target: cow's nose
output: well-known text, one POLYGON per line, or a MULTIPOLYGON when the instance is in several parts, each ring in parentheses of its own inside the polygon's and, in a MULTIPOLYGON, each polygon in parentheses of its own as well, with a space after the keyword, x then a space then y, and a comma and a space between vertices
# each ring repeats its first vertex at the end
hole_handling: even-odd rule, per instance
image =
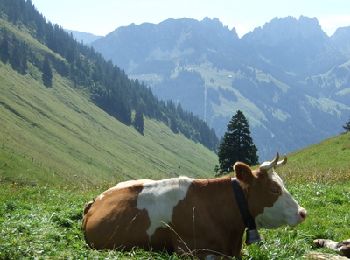
POLYGON ((307 213, 305 209, 304 208, 300 208, 298 212, 302 222, 303 221, 304 221, 307 215, 307 213))

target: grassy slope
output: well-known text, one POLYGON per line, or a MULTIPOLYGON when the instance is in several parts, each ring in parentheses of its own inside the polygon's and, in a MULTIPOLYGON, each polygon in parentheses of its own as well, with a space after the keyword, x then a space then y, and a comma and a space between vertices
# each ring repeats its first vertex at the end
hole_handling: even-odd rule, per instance
MULTIPOLYGON (((249 247, 245 246, 243 259, 304 259, 303 257, 313 250, 312 241, 318 238, 326 238, 338 241, 350 238, 349 218, 350 206, 350 179, 345 177, 339 178, 340 169, 342 169, 341 176, 349 176, 350 167, 345 170, 350 161, 350 157, 347 150, 340 148, 349 143, 350 133, 326 141, 322 144, 310 147, 289 157, 289 166, 280 169, 283 173, 288 189, 308 212, 307 220, 296 228, 283 227, 275 230, 260 230, 265 242, 262 246, 253 245, 249 247), (334 159, 328 163, 319 162, 316 167, 312 158, 316 160, 315 153, 320 156, 331 151, 330 158, 334 159), (304 162, 304 170, 298 173, 305 177, 297 178, 296 174, 291 174, 300 167, 300 160, 304 162), (321 177, 317 178, 319 172, 328 172, 327 178, 321 177), (340 147, 338 155, 333 151, 340 147), (310 176, 309 180, 304 176, 310 176)), ((71 186, 67 186, 63 189, 58 189, 53 187, 41 186, 32 187, 15 184, 0 183, 0 258, 43 257, 68 257, 79 258, 83 257, 94 258, 118 258, 169 259, 170 255, 142 251, 136 249, 132 252, 110 251, 94 251, 87 247, 80 229, 81 221, 81 215, 84 203, 89 200, 104 189, 103 187, 76 190, 71 186)), ((323 252, 329 252, 326 250, 317 250, 323 252)))
POLYGON ((142 177, 157 178, 180 175, 199 176, 208 176, 212 174, 213 167, 216 162, 216 156, 201 145, 194 143, 179 135, 175 135, 166 127, 162 124, 151 120, 145 120, 145 136, 140 135, 131 127, 127 127, 108 115, 98 108, 80 93, 70 87, 70 82, 56 75, 53 89, 47 89, 29 75, 23 76, 15 72, 7 65, 0 64, 0 123, 1 127, 0 136, 0 174, 3 178, 44 183, 56 183, 60 184, 71 183, 100 184, 107 181, 114 182, 127 179, 142 177))
POLYGON ((294 182, 307 182, 311 181, 320 182, 338 182, 350 180, 350 133, 346 133, 326 140, 318 144, 313 145, 307 148, 289 155, 288 164, 281 171, 281 175, 283 175, 285 179, 294 182))

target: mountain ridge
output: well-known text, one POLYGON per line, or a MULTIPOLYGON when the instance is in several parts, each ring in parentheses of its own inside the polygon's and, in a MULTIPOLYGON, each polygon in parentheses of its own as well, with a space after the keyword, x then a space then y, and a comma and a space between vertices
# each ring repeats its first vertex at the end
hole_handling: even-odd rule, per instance
POLYGON ((83 42, 84 44, 89 45, 93 42, 103 37, 103 36, 93 34, 93 33, 77 31, 74 30, 70 30, 66 29, 66 30, 68 33, 72 33, 73 37, 79 42, 83 42))
MULTIPOLYGON (((261 157, 271 157, 278 150, 286 153, 319 141, 340 132, 342 125, 350 112, 350 101, 346 99, 348 85, 347 76, 337 82, 337 93, 345 98, 336 98, 319 85, 320 77, 325 82, 332 82, 331 78, 325 79, 326 72, 338 67, 337 73, 342 70, 345 75, 349 68, 339 66, 346 63, 349 59, 333 40, 324 33, 317 19, 302 16, 297 19, 292 17, 274 19, 263 26, 240 38, 216 20, 208 19, 197 21, 190 19, 170 19, 158 24, 147 24, 147 31, 141 26, 123 27, 122 31, 128 31, 127 35, 122 33, 118 28, 106 38, 102 38, 92 44, 94 48, 123 69, 133 78, 144 82, 151 87, 154 93, 162 99, 170 99, 204 119, 221 137, 226 129, 226 124, 237 109, 241 109, 247 116, 253 129, 252 133, 261 157), (153 28, 154 34, 150 33, 149 28, 153 28), (287 28, 292 28, 292 34, 287 28), (132 39, 138 39, 136 44, 132 39), (212 28, 218 29, 213 33, 212 28)), ((333 73, 333 77, 339 74, 333 73)))

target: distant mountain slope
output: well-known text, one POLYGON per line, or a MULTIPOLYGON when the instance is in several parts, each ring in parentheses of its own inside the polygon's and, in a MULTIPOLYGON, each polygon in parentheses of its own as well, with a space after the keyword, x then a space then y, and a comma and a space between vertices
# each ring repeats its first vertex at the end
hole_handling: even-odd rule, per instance
MULTIPOLYGON (((263 65, 261 69, 269 65, 277 66, 282 71, 295 74, 298 78, 303 79, 304 76, 321 72, 326 70, 339 63, 345 61, 339 50, 337 50, 332 44, 331 40, 321 28, 316 18, 309 18, 301 16, 298 20, 292 17, 280 18, 274 18, 268 23, 243 36, 242 40, 245 45, 254 51, 254 59, 260 59, 263 65)), ((259 64, 258 60, 255 60, 253 66, 259 64)))
POLYGON ((274 19, 270 22, 239 39, 235 31, 231 31, 216 19, 205 19, 201 21, 190 19, 169 19, 157 25, 153 24, 132 25, 119 28, 92 44, 102 55, 124 69, 130 76, 150 85, 155 94, 164 99, 172 99, 202 118, 216 130, 217 135, 223 135, 229 120, 238 108, 248 116, 252 129, 253 138, 258 147, 260 158, 270 158, 277 151, 289 152, 319 141, 340 132, 343 124, 350 113, 350 99, 346 99, 348 85, 346 80, 347 74, 334 86, 332 79, 336 74, 326 73, 330 71, 335 72, 337 67, 346 62, 348 58, 335 42, 322 31, 317 19, 304 17, 296 18, 288 17, 279 19, 274 19), (325 91, 316 79, 321 77, 329 85, 325 91), (330 91, 338 94, 328 95, 330 91))
POLYGON ((350 59, 350 26, 346 27, 342 27, 337 29, 335 33, 331 36, 331 39, 334 45, 339 50, 348 58, 350 59))
POLYGON ((73 37, 79 42, 83 42, 84 44, 89 45, 93 42, 101 38, 102 38, 102 36, 98 36, 91 33, 85 32, 81 32, 77 31, 67 30, 67 32, 72 33, 73 37))

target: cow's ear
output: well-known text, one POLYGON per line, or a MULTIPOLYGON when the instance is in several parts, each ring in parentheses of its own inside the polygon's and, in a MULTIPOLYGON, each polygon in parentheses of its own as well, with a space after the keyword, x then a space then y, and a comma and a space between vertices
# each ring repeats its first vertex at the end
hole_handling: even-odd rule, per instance
POLYGON ((255 177, 254 176, 249 166, 241 162, 237 162, 234 166, 234 170, 236 174, 237 179, 241 181, 247 185, 251 185, 255 177))

